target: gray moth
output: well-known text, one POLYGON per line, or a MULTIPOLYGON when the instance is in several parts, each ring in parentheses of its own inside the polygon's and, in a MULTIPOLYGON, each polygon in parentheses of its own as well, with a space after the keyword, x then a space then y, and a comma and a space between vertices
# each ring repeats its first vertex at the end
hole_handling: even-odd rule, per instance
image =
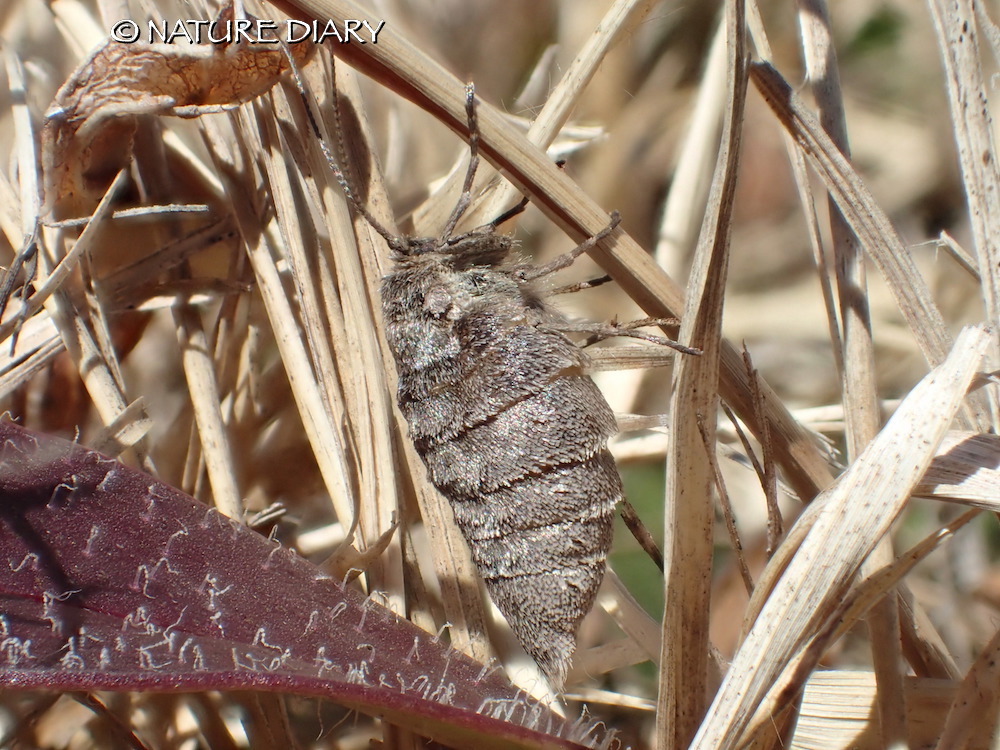
POLYGON ((512 213, 468 233, 452 234, 467 204, 477 159, 474 99, 470 88, 467 104, 473 153, 463 196, 439 238, 388 237, 395 265, 382 282, 381 295, 386 335, 398 372, 397 402, 433 484, 448 500, 488 592, 522 646, 556 688, 562 687, 574 652, 579 624, 592 606, 603 577, 612 539, 614 508, 622 496, 622 484, 606 440, 618 431, 613 412, 588 374, 588 356, 564 333, 573 326, 544 301, 535 279, 565 265, 617 225, 617 216, 607 230, 548 267, 524 265, 512 254, 513 238, 496 232, 498 225, 512 213))
POLYGON ((512 239, 488 227, 441 239, 407 238, 394 248, 395 267, 383 280, 381 291, 386 334, 399 374, 397 401, 433 483, 450 502, 456 520, 491 597, 521 644, 555 686, 562 686, 575 648, 577 626, 591 608, 603 576, 612 537, 614 508, 622 495, 621 480, 605 442, 617 429, 613 412, 589 376, 587 355, 559 329, 563 319, 543 302, 525 271, 510 258, 512 239))

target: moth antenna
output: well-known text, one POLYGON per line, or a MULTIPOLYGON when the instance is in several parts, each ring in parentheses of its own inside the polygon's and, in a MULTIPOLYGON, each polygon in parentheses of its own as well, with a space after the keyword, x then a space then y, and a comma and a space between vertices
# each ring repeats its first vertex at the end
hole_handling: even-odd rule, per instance
POLYGON ((466 86, 466 102, 467 124, 469 132, 470 161, 467 169, 462 192, 460 198, 446 224, 441 237, 441 244, 446 243, 451 236, 461 218, 471 204, 472 188, 479 161, 479 135, 478 120, 476 109, 474 84, 470 82, 466 86))
MULTIPOLYGON (((399 239, 385 228, 367 209, 358 199, 338 162, 322 134, 313 104, 300 69, 285 41, 279 40, 288 62, 306 113, 311 128, 320 145, 324 157, 346 197, 353 207, 369 224, 376 232, 384 238, 392 249, 398 249, 399 239)), ((340 116, 338 93, 334 82, 331 95, 337 127, 338 147, 343 154, 344 147, 340 116)))

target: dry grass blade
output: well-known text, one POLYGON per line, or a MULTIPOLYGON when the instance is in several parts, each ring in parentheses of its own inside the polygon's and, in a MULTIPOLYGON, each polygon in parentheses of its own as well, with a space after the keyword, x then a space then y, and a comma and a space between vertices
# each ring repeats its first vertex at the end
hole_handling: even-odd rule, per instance
MULTIPOLYGON (((652 0, 615 0, 587 42, 573 60, 561 78, 549 93, 542 108, 533 119, 526 135, 527 140, 545 151, 552 144, 569 118, 583 92, 597 71, 611 47, 628 26, 634 27, 646 16, 653 4, 652 0)), ((469 214, 470 224, 475 225, 476 218, 482 223, 490 220, 518 198, 517 189, 507 181, 483 205, 469 214)))
MULTIPOLYGON (((92 317, 94 328, 74 304, 65 291, 60 290, 46 301, 45 306, 60 331, 65 348, 72 358, 95 407, 105 425, 112 425, 127 408, 128 404, 120 374, 121 366, 112 350, 99 344, 101 340, 110 341, 110 334, 106 331, 99 333, 104 318, 97 316, 92 317)), ((57 262, 54 257, 46 257, 49 248, 62 247, 65 239, 60 232, 43 228, 39 265, 44 273, 51 274, 57 262)), ((153 469, 141 440, 135 445, 135 451, 145 468, 153 469)))
MULTIPOLYGON (((817 206, 803 151, 795 145, 795 141, 790 134, 785 133, 785 147, 789 155, 802 209, 806 223, 807 234, 819 277, 827 319, 828 332, 838 373, 844 373, 843 348, 839 310, 834 289, 835 271, 831 254, 823 242, 820 230, 820 220, 817 214, 817 206)), ((758 10, 749 14, 748 26, 753 40, 762 60, 772 63, 773 57, 758 10)), ((813 14, 799 4, 800 14, 807 16, 800 22, 801 34, 808 34, 808 29, 821 24, 821 18, 812 18, 813 14)), ((819 58, 822 52, 817 49, 812 56, 814 60, 819 58)), ((813 46, 803 40, 806 50, 813 46)), ((750 8, 757 9, 755 2, 750 8)), ((805 55, 810 58, 808 50, 805 55)))
MULTIPOLYGON (((946 3, 939 0, 930 0, 929 4, 944 62, 950 106, 979 266, 986 307, 986 316, 996 327, 1000 322, 1000 170, 981 63, 974 3, 967 0, 946 3)), ((994 329, 993 367, 1000 366, 1000 327, 994 329)), ((994 427, 1000 426, 1000 407, 994 398, 992 402, 994 427)))
POLYGON ((51 317, 43 313, 29 320, 22 329, 17 346, 13 352, 6 346, 0 347, 0 398, 10 397, 14 392, 51 363, 52 359, 65 349, 51 317))
MULTIPOLYGON (((29 318, 42 307, 44 302, 70 277, 82 257, 94 248, 94 243, 100 232, 103 222, 109 219, 111 208, 126 180, 126 172, 120 171, 104 194, 79 238, 40 284, 36 292, 17 312, 17 316, 5 322, 0 328, 0 341, 4 341, 16 331, 19 321, 29 318)), ((0 304, 4 303, 8 300, 0 300, 0 304)))
POLYGON ((692 114, 659 227, 655 256, 659 265, 675 278, 683 278, 695 247, 710 186, 726 104, 727 54, 725 22, 722 18, 714 35, 699 88, 698 98, 692 114))
MULTIPOLYGON (((768 734, 767 728, 775 716, 789 715, 804 686, 830 646, 844 636, 866 616, 870 618, 872 609, 889 599, 895 607, 895 588, 913 568, 963 527, 979 515, 979 511, 969 511, 935 532, 895 560, 876 570, 855 587, 833 610, 811 640, 785 671, 765 700, 758 708, 751 724, 759 736, 768 734)), ((899 734, 890 744, 885 741, 886 731, 880 727, 878 746, 904 745, 910 740, 905 711, 905 695, 900 694, 904 713, 900 717, 899 734)), ((877 673, 874 673, 880 687, 874 698, 880 702, 885 688, 877 673)))
POLYGON ((1000 697, 997 686, 1000 681, 1000 631, 997 632, 985 647, 959 687, 936 746, 937 750, 960 750, 964 748, 983 747, 994 743, 998 720, 997 702, 1000 697))
POLYGON ((615 620, 621 628, 646 654, 649 659, 657 664, 661 654, 661 632, 659 624, 652 619, 635 599, 613 569, 609 568, 602 586, 599 603, 615 620))
POLYGON ((728 748, 738 746, 753 713, 808 638, 835 607, 855 573, 893 522, 930 462, 957 411, 988 346, 990 337, 980 328, 964 329, 948 359, 921 381, 867 449, 828 492, 810 510, 811 526, 740 648, 707 717, 691 747, 695 748, 728 748))
POLYGON ((131 403, 112 424, 108 425, 93 441, 94 449, 111 456, 118 456, 147 435, 152 426, 152 421, 147 411, 145 401, 141 397, 131 403))
POLYGON ((714 516, 713 491, 716 481, 712 451, 718 402, 719 362, 723 300, 728 267, 731 217, 747 84, 744 20, 741 3, 727 5, 726 27, 728 67, 727 86, 729 108, 724 121, 723 136, 689 288, 689 296, 681 328, 681 338, 702 349, 702 356, 683 358, 676 366, 673 385, 670 432, 669 471, 665 501, 665 545, 666 551, 664 633, 660 670, 657 732, 662 748, 682 748, 688 744, 704 714, 707 691, 708 633, 714 516))
MULTIPOLYGON (((331 238, 331 257, 321 254, 318 263, 312 263, 302 247, 295 264, 305 303, 316 307, 313 324, 306 326, 313 340, 309 347, 320 355, 314 368, 330 400, 341 391, 359 459, 360 506, 369 510, 360 515, 361 546, 374 544, 400 514, 393 446, 393 423, 389 380, 386 373, 377 289, 381 273, 367 228, 353 228, 349 210, 314 142, 310 144, 311 164, 322 196, 311 200, 316 226, 326 226, 331 238), (322 283, 313 282, 311 266, 320 266, 322 283), (308 291, 315 285, 316 302, 310 304, 308 291), (324 316, 331 322, 332 332, 322 323, 324 316), (335 366, 324 366, 331 356, 336 360, 335 366), (332 379, 334 369, 339 375, 339 384, 332 379), (358 356, 362 366, 356 366, 358 356)), ((357 154, 370 158, 364 149, 371 137, 355 74, 347 69, 337 70, 336 85, 339 105, 358 118, 358 133, 338 134, 340 112, 328 112, 337 122, 328 125, 339 140, 351 140, 357 154)), ((404 611, 401 547, 398 540, 389 546, 388 554, 370 568, 372 584, 387 592, 397 611, 404 611)), ((297 222, 295 205, 289 205, 287 217, 288 232, 293 232, 297 222)), ((284 156, 279 148, 272 151, 275 172, 283 169, 284 156)), ((378 169, 371 169, 373 191, 384 192, 378 169)), ((293 143, 301 131, 290 121, 285 140, 293 143)), ((323 91, 334 85, 332 70, 320 82, 323 91)))
POLYGON ((915 671, 924 676, 946 680, 956 680, 960 678, 961 672, 945 643, 925 611, 916 605, 915 598, 912 593, 901 590, 899 604, 901 615, 900 619, 902 627, 911 629, 904 641, 904 646, 908 647, 906 655, 908 662, 913 665, 915 671))
MULTIPOLYGON (((343 442, 331 419, 315 381, 309 356, 302 338, 302 332, 284 289, 273 253, 278 244, 275 238, 276 230, 254 214, 255 202, 246 194, 247 186, 231 177, 244 169, 246 155, 234 150, 233 145, 240 142, 231 129, 227 133, 221 123, 213 122, 209 127, 209 136, 212 153, 221 167, 220 174, 230 176, 226 191, 232 198, 235 219, 248 243, 247 249, 275 335, 276 341, 306 432, 339 519, 351 519, 356 515, 348 480, 349 475, 343 449, 343 442)), ((256 132, 255 123, 247 116, 242 121, 244 137, 249 137, 256 132)), ((253 147, 260 154, 263 149, 258 139, 253 147)))
POLYGON ((943 440, 937 454, 923 478, 913 491, 915 495, 932 497, 971 505, 995 512, 1000 512, 1000 496, 997 491, 1000 486, 1000 437, 994 435, 954 431, 948 433, 943 440))
MULTIPOLYGON (((874 437, 880 426, 874 347, 865 255, 857 237, 832 196, 828 196, 831 248, 839 293, 837 315, 828 322, 832 331, 840 323, 840 338, 843 349, 840 358, 848 459, 855 458, 874 437)), ((829 13, 824 0, 817 0, 801 7, 799 12, 807 70, 816 100, 819 121, 831 140, 846 158, 851 158, 843 96, 829 13)), ((902 676, 905 671, 901 654, 899 622, 895 596, 887 596, 875 606, 867 621, 875 670, 880 688, 878 695, 879 729, 885 746, 902 742, 905 736, 905 711, 902 676)), ((888 563, 893 556, 891 540, 883 539, 862 568, 866 572, 888 563)), ((821 249, 817 257, 824 257, 821 249)))
POLYGON ((18 180, 18 202, 20 209, 21 237, 26 238, 31 236, 40 210, 38 198, 38 171, 35 145, 31 114, 27 106, 27 95, 24 72, 21 62, 11 50, 5 48, 3 52, 13 105, 13 117, 15 129, 16 156, 21 168, 17 170, 18 180))
MULTIPOLYGON (((884 750, 879 737, 871 731, 870 720, 878 689, 871 672, 830 670, 816 672, 806 684, 796 729, 796 747, 812 750, 839 750, 848 746, 859 750, 884 750)), ((954 692, 951 684, 938 680, 910 678, 904 679, 910 747, 929 747, 934 743, 954 692)))
POLYGON ((221 512, 233 519, 242 520, 244 510, 240 497, 232 454, 221 406, 220 388, 216 378, 216 368, 211 354, 209 340, 197 311, 186 304, 174 308, 174 317, 178 327, 178 338, 182 353, 182 360, 191 398, 201 446, 215 503, 221 512))

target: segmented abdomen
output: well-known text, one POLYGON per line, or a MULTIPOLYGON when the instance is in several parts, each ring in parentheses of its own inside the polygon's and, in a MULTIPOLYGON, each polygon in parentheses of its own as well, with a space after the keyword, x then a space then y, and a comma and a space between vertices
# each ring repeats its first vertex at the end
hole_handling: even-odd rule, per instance
POLYGON ((593 381, 586 375, 587 361, 580 349, 560 333, 540 325, 514 324, 483 314, 458 321, 451 332, 458 346, 435 346, 435 352, 400 360, 399 403, 434 485, 451 501, 456 519, 490 595, 511 626, 516 637, 556 686, 562 686, 574 650, 577 627, 591 607, 602 579, 611 542, 614 507, 623 494, 619 475, 605 444, 617 430, 613 413, 593 381))

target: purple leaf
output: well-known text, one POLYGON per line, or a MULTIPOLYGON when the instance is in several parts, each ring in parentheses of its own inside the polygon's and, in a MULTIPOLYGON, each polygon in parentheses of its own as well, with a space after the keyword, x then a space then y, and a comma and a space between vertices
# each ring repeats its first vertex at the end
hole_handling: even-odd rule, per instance
POLYGON ((246 689, 281 691, 322 697, 390 721, 448 744, 541 748, 599 744, 589 720, 567 721, 513 687, 498 670, 488 670, 351 588, 329 578, 304 559, 158 480, 70 442, 28 431, 6 420, 0 422, 0 570, 9 569, 0 576, 0 689, 192 691, 246 689))

